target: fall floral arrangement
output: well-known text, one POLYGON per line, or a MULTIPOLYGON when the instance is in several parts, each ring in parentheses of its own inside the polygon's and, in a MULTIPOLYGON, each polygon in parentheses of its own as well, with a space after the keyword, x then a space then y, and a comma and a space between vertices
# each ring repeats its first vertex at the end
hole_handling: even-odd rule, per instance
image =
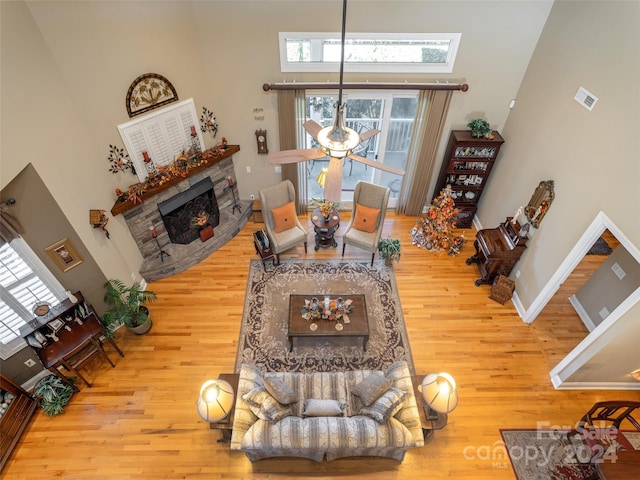
POLYGON ((346 323, 350 323, 347 314, 352 311, 352 300, 349 299, 345 301, 342 297, 334 298, 325 297, 324 301, 319 300, 314 296, 311 300, 305 299, 305 304, 300 313, 303 318, 307 320, 316 319, 322 319, 330 321, 336 321, 341 319, 346 323))
POLYGON ((411 231, 412 243, 417 246, 425 249, 429 251, 442 251, 447 250, 450 255, 455 255, 459 253, 464 243, 464 236, 457 236, 452 233, 455 228, 455 217, 459 212, 451 195, 450 187, 446 187, 439 195, 428 207, 426 212, 417 220, 416 224, 411 231))
POLYGON ((318 199, 312 198, 310 202, 312 206, 318 207, 322 215, 325 219, 330 216, 334 209, 336 209, 340 206, 340 202, 335 202, 327 201, 322 199, 318 199))
MULTIPOLYGON (((154 167, 149 173, 145 182, 132 183, 125 192, 117 188, 115 190, 116 195, 121 202, 130 201, 135 204, 142 203, 144 193, 149 189, 161 186, 176 177, 187 177, 189 170, 207 163, 210 159, 219 155, 223 147, 220 145, 203 152, 195 152, 191 150, 185 151, 178 155, 173 162, 167 165, 154 165, 154 167)), ((109 160, 111 164, 110 170, 113 174, 130 170, 135 175, 133 164, 124 150, 110 144, 110 151, 109 160)))

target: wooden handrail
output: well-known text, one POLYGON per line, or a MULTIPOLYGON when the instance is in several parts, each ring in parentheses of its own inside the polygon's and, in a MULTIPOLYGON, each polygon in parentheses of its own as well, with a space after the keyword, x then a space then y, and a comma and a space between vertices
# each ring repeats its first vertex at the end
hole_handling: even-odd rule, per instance
MULTIPOLYGON (((342 89, 375 90, 457 90, 464 92, 468 91, 469 87, 468 84, 438 83, 377 83, 368 82, 364 83, 343 83, 342 89)), ((300 89, 307 90, 312 89, 316 90, 325 89, 331 89, 333 90, 341 88, 339 83, 327 83, 287 82, 288 83, 263 84, 263 91, 278 90, 291 90, 300 89)))

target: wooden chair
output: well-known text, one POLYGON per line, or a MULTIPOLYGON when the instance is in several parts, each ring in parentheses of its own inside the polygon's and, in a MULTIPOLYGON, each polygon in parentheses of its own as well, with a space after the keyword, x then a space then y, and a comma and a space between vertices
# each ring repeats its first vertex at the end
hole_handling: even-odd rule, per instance
POLYGON ((365 250, 372 253, 371 260, 371 265, 373 265, 374 260, 384 223, 390 191, 389 188, 360 181, 355 185, 353 200, 353 212, 345 230, 343 237, 343 241, 342 256, 344 256, 346 244, 349 244, 365 250), (358 205, 362 205, 368 207, 380 210, 374 232, 366 232, 353 227, 356 218, 358 205))
POLYGON ((623 434, 621 427, 634 429, 640 432, 640 424, 631 414, 640 407, 640 402, 626 401, 606 401, 596 403, 580 420, 575 428, 567 433, 567 438, 572 444, 572 437, 579 436, 585 448, 576 450, 576 456, 585 479, 590 480, 597 480, 599 476, 595 467, 601 462, 614 461, 616 453, 621 450, 633 450, 634 448, 623 434))

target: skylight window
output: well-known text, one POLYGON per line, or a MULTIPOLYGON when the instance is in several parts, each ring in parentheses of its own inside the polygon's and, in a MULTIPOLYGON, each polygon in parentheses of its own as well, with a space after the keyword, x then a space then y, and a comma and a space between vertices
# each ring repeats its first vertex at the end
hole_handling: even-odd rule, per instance
MULTIPOLYGON (((345 71, 358 72, 433 73, 452 73, 461 35, 460 33, 435 34, 347 33, 345 41, 345 71)), ((339 33, 280 32, 281 72, 322 72, 339 70, 341 43, 339 33)))

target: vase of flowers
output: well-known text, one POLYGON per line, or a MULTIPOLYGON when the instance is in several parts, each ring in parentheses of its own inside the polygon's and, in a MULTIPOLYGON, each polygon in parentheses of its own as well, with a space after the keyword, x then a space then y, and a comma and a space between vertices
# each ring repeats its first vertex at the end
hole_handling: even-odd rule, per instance
POLYGON ((331 215, 333 211, 339 207, 340 203, 323 200, 312 198, 311 201, 311 205, 317 207, 320 211, 321 214, 326 222, 328 222, 331 215))

